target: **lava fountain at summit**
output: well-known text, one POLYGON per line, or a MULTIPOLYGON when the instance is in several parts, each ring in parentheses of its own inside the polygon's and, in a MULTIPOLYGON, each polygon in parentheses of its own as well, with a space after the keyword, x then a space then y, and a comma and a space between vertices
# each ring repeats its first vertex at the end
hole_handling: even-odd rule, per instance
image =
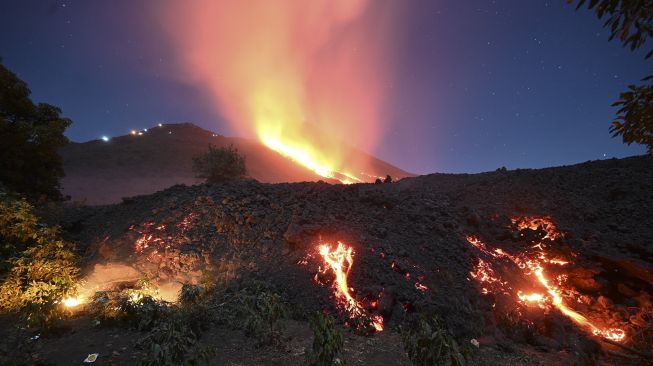
POLYGON ((544 235, 534 240, 531 247, 515 255, 509 253, 500 248, 490 248, 479 239, 473 236, 466 236, 467 242, 486 255, 492 262, 485 261, 481 258, 470 275, 474 279, 482 286, 481 290, 483 294, 493 293, 514 296, 519 303, 525 305, 534 305, 547 311, 552 306, 579 325, 589 330, 593 334, 612 341, 623 341, 626 335, 623 329, 615 327, 605 327, 592 320, 572 308, 571 303, 583 303, 577 291, 566 284, 568 276, 564 273, 556 275, 550 272, 559 273, 561 268, 568 265, 571 261, 558 255, 551 255, 551 242, 561 237, 550 220, 543 218, 515 218, 512 223, 520 231, 526 229, 543 231, 544 235), (518 273, 506 273, 505 266, 501 266, 505 275, 498 274, 499 270, 495 269, 493 263, 499 260, 507 260, 517 267, 518 273), (519 288, 516 292, 514 287, 519 288))
POLYGON ((220 114, 226 118, 236 132, 245 136, 255 136, 262 144, 323 177, 350 183, 374 180, 374 172, 365 172, 370 162, 360 154, 352 154, 352 146, 363 151, 372 150, 382 128, 381 108, 391 75, 389 46, 393 44, 393 25, 397 22, 398 6, 391 1, 349 0, 225 1, 200 0, 189 2, 164 2, 160 8, 162 25, 176 51, 180 77, 185 81, 202 86, 220 114))
MULTIPOLYGON (((375 330, 379 332, 383 330, 383 318, 379 315, 370 316, 365 310, 363 304, 355 299, 350 293, 351 289, 348 284, 348 276, 353 264, 353 249, 340 242, 334 251, 329 244, 321 244, 319 247, 319 253, 322 257, 326 266, 324 269, 320 268, 320 272, 325 273, 330 269, 334 274, 335 278, 333 282, 334 291, 339 303, 346 311, 351 318, 369 318, 375 330)), ((318 276, 316 274, 316 281, 318 276)))

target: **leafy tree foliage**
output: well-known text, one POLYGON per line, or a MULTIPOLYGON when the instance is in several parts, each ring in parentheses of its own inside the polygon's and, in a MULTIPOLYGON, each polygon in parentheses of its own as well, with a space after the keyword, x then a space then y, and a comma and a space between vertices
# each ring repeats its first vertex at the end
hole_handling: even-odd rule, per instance
POLYGON ((208 152, 193 159, 193 168, 198 178, 205 179, 207 183, 218 183, 231 180, 244 178, 247 174, 245 161, 245 157, 241 155, 233 145, 226 147, 216 147, 210 144, 208 152))
MULTIPOLYGON (((604 25, 610 32, 610 40, 619 39, 625 47, 635 50, 639 49, 646 44, 649 38, 653 36, 653 2, 647 0, 566 0, 570 3, 577 3, 577 9, 585 6, 594 11, 599 19, 605 20, 604 25)), ((620 98, 612 105, 618 107, 617 116, 613 122, 610 131, 614 137, 621 135, 625 144, 638 143, 647 146, 650 154, 653 154, 653 85, 651 81, 653 75, 643 79, 644 85, 630 85, 627 91, 620 94, 620 98)), ((653 49, 646 54, 647 59, 653 56, 653 49)))
POLYGON ((44 103, 34 104, 30 98, 31 92, 25 82, 0 63, 0 147, 0 181, 10 189, 34 198, 43 195, 52 198, 60 198, 59 185, 59 179, 64 176, 62 162, 57 150, 66 144, 68 140, 63 134, 66 128, 71 124, 71 120, 60 116, 61 110, 54 106, 44 103))
POLYGON ((32 207, 24 200, 19 200, 5 193, 0 190, 0 249, 2 263, 0 267, 0 310, 19 313, 28 324, 41 327, 47 327, 66 313, 61 303, 63 299, 75 295, 78 271, 76 256, 58 236, 58 229, 41 225, 38 219, 32 212, 32 207))

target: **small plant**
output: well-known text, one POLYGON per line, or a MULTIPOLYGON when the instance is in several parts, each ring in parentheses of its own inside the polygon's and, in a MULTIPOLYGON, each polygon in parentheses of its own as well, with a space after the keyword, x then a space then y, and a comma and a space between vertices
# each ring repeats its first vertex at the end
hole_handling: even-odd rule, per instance
POLYGON ((191 330, 185 323, 184 317, 176 316, 166 321, 160 323, 149 332, 149 334, 139 341, 139 346, 148 350, 145 356, 138 364, 142 366, 169 365, 187 365, 191 366, 203 364, 214 354, 210 348, 198 345, 199 335, 191 330))
POLYGON ((210 308, 215 310, 214 319, 237 329, 244 329, 248 335, 257 338, 260 344, 273 344, 280 340, 281 336, 282 324, 281 320, 287 317, 288 312, 279 295, 263 284, 256 281, 235 292, 228 290, 216 294, 213 298, 210 308))
POLYGON ((201 286, 187 284, 183 284, 179 294, 179 303, 183 305, 192 305, 197 304, 202 300, 206 293, 206 290, 201 286))
POLYGON ((404 347, 412 363, 417 366, 430 366, 435 365, 450 366, 460 366, 464 364, 464 359, 460 353, 457 344, 449 335, 447 330, 440 325, 439 319, 435 316, 430 317, 423 315, 420 319, 402 332, 404 347))
POLYGON ((142 290, 130 289, 119 291, 102 291, 95 294, 87 308, 89 312, 98 320, 111 322, 118 321, 122 321, 139 330, 148 330, 153 328, 170 316, 173 311, 167 302, 154 299, 150 294, 143 294, 142 290))
POLYGON ((318 312, 310 318, 310 325, 314 334, 314 338, 311 351, 307 355, 307 363, 316 366, 328 366, 334 364, 344 364, 342 360, 336 357, 341 350, 344 343, 344 339, 342 334, 339 330, 335 328, 333 317, 318 312))
POLYGON ((253 294, 246 294, 241 298, 242 310, 244 317, 244 326, 246 331, 257 338, 262 344, 271 344, 277 342, 281 336, 281 325, 280 320, 286 316, 286 311, 277 294, 270 291, 263 291, 253 294))
POLYGON ((204 179, 207 183, 214 184, 231 180, 244 178, 247 174, 245 159, 233 145, 226 147, 216 147, 210 144, 208 152, 193 159, 193 169, 196 173, 197 178, 204 179))

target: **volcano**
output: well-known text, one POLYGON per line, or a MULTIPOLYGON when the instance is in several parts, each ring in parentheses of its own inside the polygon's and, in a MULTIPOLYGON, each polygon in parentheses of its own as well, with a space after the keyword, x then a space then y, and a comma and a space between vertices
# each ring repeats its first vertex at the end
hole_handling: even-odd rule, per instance
MULTIPOLYGON (((108 141, 97 140, 81 143, 71 143, 60 151, 64 163, 65 177, 62 182, 63 192, 74 200, 83 200, 89 204, 102 204, 117 203, 124 197, 152 193, 177 184, 190 185, 200 183, 192 170, 192 159, 208 150, 209 144, 220 147, 233 145, 245 156, 247 168, 250 177, 264 183, 315 181, 323 180, 332 183, 341 183, 337 180, 323 177, 254 140, 222 136, 189 123, 165 124, 122 136, 115 137, 108 141)), ((352 170, 364 172, 368 182, 391 175, 395 180, 414 175, 381 160, 375 158, 355 148, 345 147, 347 159, 352 170)))

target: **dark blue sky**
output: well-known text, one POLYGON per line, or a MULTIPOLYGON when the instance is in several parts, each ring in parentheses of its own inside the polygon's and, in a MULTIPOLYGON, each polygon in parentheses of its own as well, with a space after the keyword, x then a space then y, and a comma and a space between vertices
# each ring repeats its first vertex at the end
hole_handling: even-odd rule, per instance
MULTIPOLYGON (((564 1, 514 0, 499 1, 475 0, 419 1, 405 1, 407 8, 397 30, 400 34, 394 49, 393 87, 383 112, 387 127, 374 155, 412 172, 479 172, 505 166, 509 168, 534 168, 582 162, 588 160, 644 154, 644 147, 622 145, 620 138, 611 138, 608 129, 615 110, 610 105, 629 84, 637 82, 652 70, 641 53, 632 53, 616 42, 608 43, 608 34, 590 11, 576 11, 564 1)), ((189 121, 226 135, 233 133, 198 86, 183 83, 172 75, 172 49, 164 42, 152 13, 157 0, 63 1, 7 0, 0 5, 0 55, 6 65, 30 85, 35 100, 57 105, 75 122, 66 133, 73 141, 84 141, 104 135, 123 135, 133 128, 145 128, 160 122, 189 121)))

